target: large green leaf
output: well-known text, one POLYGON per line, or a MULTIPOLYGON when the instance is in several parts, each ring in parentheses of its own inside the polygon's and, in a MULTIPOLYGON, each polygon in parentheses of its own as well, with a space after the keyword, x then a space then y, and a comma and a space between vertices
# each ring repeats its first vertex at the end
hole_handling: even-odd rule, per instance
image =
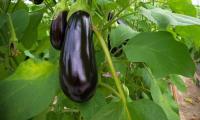
POLYGON ((87 102, 82 104, 79 106, 81 114, 83 115, 84 120, 90 120, 94 114, 98 111, 99 111, 99 109, 105 105, 106 105, 106 102, 104 97, 100 91, 97 91, 95 95, 91 100, 87 102))
POLYGON ((3 62, 5 61, 1 62, 0 60, 0 72, 1 76, 0 74, 0 80, 2 80, 8 76, 11 72, 7 69, 5 68, 7 67, 5 63, 3 62))
POLYGON ((116 0, 116 1, 119 5, 123 7, 127 7, 129 5, 129 1, 131 0, 116 0))
POLYGON ((99 111, 94 114, 90 120, 127 120, 127 117, 124 106, 123 107, 122 103, 118 102, 120 103, 116 102, 114 102, 103 106, 99 111))
POLYGON ((164 77, 169 74, 179 74, 190 77, 194 77, 193 76, 195 69, 195 67, 193 62, 185 45, 176 41, 170 33, 166 32, 148 32, 144 33, 141 33, 130 40, 127 44, 124 49, 126 55, 129 61, 136 62, 143 62, 147 64, 151 69, 153 73, 157 78, 164 77))
POLYGON ((98 111, 94 114, 91 120, 129 120, 128 117, 128 115, 126 109, 129 111, 130 116, 132 120, 155 120, 155 118, 158 120, 167 120, 166 116, 164 112, 161 107, 160 107, 156 104, 149 100, 148 100, 142 99, 144 100, 138 100, 133 102, 127 103, 127 108, 125 108, 125 107, 122 103, 118 102, 111 103, 104 106, 98 111))
POLYGON ((200 26, 196 26, 194 25, 192 26, 178 26, 175 28, 176 34, 177 32, 179 36, 180 35, 183 39, 184 37, 184 40, 187 45, 192 45, 190 44, 194 45, 194 47, 198 48, 196 49, 200 48, 200 35, 199 37, 200 30, 200 26))
POLYGON ((120 45, 121 43, 122 45, 122 42, 135 36, 139 33, 133 30, 133 29, 126 25, 122 24, 120 24, 120 25, 113 29, 111 31, 110 37, 111 41, 111 45, 112 47, 116 47, 120 45))
POLYGON ((22 10, 22 9, 27 11, 28 13, 29 9, 27 5, 28 4, 24 2, 26 1, 21 0, 19 1, 18 2, 16 6, 16 3, 12 2, 11 3, 9 7, 9 12, 13 12, 13 10, 14 8, 14 11, 21 10, 22 10))
POLYGON ((15 31, 18 38, 19 38, 23 35, 22 34, 28 26, 29 22, 29 16, 27 11, 22 9, 20 10, 15 11, 12 15, 12 20, 15 31))
POLYGON ((161 28, 165 28, 169 25, 176 26, 181 26, 196 25, 200 25, 200 19, 193 17, 179 14, 173 13, 170 11, 159 8, 149 9, 142 8, 140 9, 142 14, 150 20, 161 27, 161 28))
POLYGON ((15 73, 9 77, 7 79, 0 82, 0 119, 5 120, 25 120, 34 116, 45 110, 49 105, 52 101, 53 96, 54 96, 58 86, 58 81, 57 68, 52 64, 48 62, 44 61, 37 61, 29 60, 19 65, 15 73))
POLYGON ((174 12, 187 15, 191 16, 196 17, 197 14, 196 9, 192 4, 192 1, 190 0, 169 0, 168 3, 173 12, 174 12))
POLYGON ((167 118, 164 112, 160 106, 149 100, 145 99, 140 99, 142 100, 138 100, 131 103, 128 103, 128 107, 131 114, 133 120, 155 120, 156 117, 156 120, 167 120, 167 118))
MULTIPOLYGON (((171 96, 171 91, 169 89, 168 85, 168 81, 166 80, 161 79, 157 79, 155 80, 150 71, 151 71, 150 69, 145 67, 145 68, 139 70, 144 73, 142 73, 142 74, 144 82, 148 84, 147 85, 150 89, 151 95, 153 99, 155 105, 156 102, 156 106, 158 104, 161 108, 162 106, 162 111, 164 111, 167 116, 168 119, 172 120, 174 119, 175 120, 179 117, 176 116, 178 116, 176 112, 178 107, 174 100, 171 96), (162 87, 162 91, 161 89, 162 87)), ((150 104, 149 107, 149 108, 153 108, 150 104)), ((144 111, 148 111, 148 108, 147 110, 144 111)), ((138 108, 137 105, 136 107, 138 108)), ((151 114, 153 113, 148 113, 151 114)), ((154 116, 156 115, 151 115, 154 116)), ((155 117, 158 118, 160 117, 155 117)), ((142 108, 144 108, 143 106, 142 108)), ((147 105, 148 107, 148 104, 147 105)))
POLYGON ((166 98, 163 96, 159 87, 156 80, 155 79, 151 79, 151 89, 150 89, 153 100, 155 102, 162 107, 165 112, 167 116, 168 120, 179 120, 179 116, 177 112, 176 114, 175 110, 174 112, 166 98))
MULTIPOLYGON (((50 112, 46 115, 46 119, 39 119, 39 120, 73 120, 77 120, 73 117, 73 113, 71 113, 57 112, 57 113, 52 111, 50 112)), ((37 118, 33 120, 38 120, 37 118)))
POLYGON ((117 3, 111 0, 96 0, 96 2, 98 6, 99 7, 101 7, 98 9, 103 10, 100 12, 105 12, 110 11, 117 8, 117 3))
POLYGON ((26 30, 21 38, 21 41, 26 48, 29 49, 31 48, 34 43, 37 39, 38 32, 37 31, 38 26, 41 21, 41 20, 43 16, 43 14, 39 12, 35 12, 33 13, 32 13, 28 16, 30 16, 30 21, 26 30))

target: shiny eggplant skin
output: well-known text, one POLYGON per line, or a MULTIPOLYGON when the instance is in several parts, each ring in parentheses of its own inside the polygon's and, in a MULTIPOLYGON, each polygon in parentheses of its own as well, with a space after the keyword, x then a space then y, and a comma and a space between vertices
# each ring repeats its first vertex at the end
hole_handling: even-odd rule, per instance
POLYGON ((53 20, 52 21, 50 31, 50 40, 51 44, 55 49, 60 50, 62 46, 63 42, 64 44, 65 31, 67 24, 67 16, 68 12, 67 11, 63 11, 59 13, 57 17, 53 20))
POLYGON ((98 79, 96 63, 94 50, 93 41, 93 34, 91 26, 91 21, 90 17, 88 13, 82 11, 78 11, 73 14, 70 18, 66 30, 65 42, 63 46, 61 51, 60 62, 60 84, 63 91, 71 100, 78 102, 83 102, 87 101, 94 95, 96 88, 98 79))
POLYGON ((42 0, 31 0, 34 4, 38 5, 42 3, 44 1, 42 0))

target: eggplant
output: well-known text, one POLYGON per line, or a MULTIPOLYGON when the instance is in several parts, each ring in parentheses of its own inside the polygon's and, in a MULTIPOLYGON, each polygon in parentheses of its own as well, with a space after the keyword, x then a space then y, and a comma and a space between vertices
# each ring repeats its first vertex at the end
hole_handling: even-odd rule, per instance
POLYGON ((34 4, 38 5, 42 3, 44 1, 42 0, 31 0, 34 4))
POLYGON ((107 19, 109 21, 113 19, 114 15, 111 11, 110 13, 109 11, 107 19))
POLYGON ((53 19, 51 23, 50 34, 50 40, 51 44, 55 49, 60 50, 64 41, 65 34, 65 30, 67 25, 67 16, 68 12, 67 11, 63 11, 61 12, 60 12, 54 20, 53 19))
POLYGON ((89 14, 83 11, 76 11, 69 19, 69 21, 66 29, 64 45, 62 46, 60 58, 60 84, 63 91, 65 95, 66 95, 72 100, 78 102, 84 102, 89 100, 94 94, 96 89, 98 78, 96 62, 95 57, 95 53, 93 43, 93 34, 90 16, 89 14))

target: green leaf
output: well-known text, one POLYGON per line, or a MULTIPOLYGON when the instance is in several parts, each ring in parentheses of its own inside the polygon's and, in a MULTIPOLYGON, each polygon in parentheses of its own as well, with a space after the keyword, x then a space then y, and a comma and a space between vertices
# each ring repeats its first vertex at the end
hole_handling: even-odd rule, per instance
POLYGON ((116 1, 120 6, 125 7, 127 7, 129 5, 129 1, 131 0, 118 0, 116 1))
MULTIPOLYGON (((174 100, 174 96, 172 94, 171 89, 170 91, 168 86, 167 90, 168 88, 168 92, 163 93, 163 99, 164 97, 165 101, 167 101, 167 102, 171 108, 174 112, 179 113, 179 107, 178 103, 174 100)), ((167 83, 167 85, 168 85, 168 84, 167 83)))
POLYGON ((14 73, 9 77, 7 79, 0 82, 0 119, 5 120, 25 120, 34 116, 38 114, 48 108, 49 104, 51 103, 57 89, 58 85, 58 75, 57 67, 54 65, 46 61, 37 61, 29 60, 25 62, 20 64, 15 73, 14 73))
POLYGON ((117 8, 117 3, 111 0, 96 0, 96 3, 99 5, 97 6, 101 8, 98 9, 103 10, 100 12, 107 13, 105 12, 110 12, 112 10, 117 8))
POLYGON ((102 50, 96 50, 95 52, 96 62, 97 66, 101 66, 105 58, 104 53, 102 50))
POLYGON ((179 107, 177 103, 174 99, 174 97, 171 90, 169 86, 169 79, 163 78, 165 79, 162 79, 156 80, 156 82, 159 87, 161 92, 162 92, 162 97, 166 102, 168 105, 169 107, 170 105, 171 109, 177 113, 178 113, 179 107))
POLYGON ((122 42, 135 36, 139 33, 133 30, 133 29, 126 25, 122 24, 121 24, 115 28, 111 30, 110 41, 111 39, 111 45, 112 47, 116 47, 120 45, 121 43, 122 45, 122 42))
POLYGON ((28 13, 29 9, 26 3, 24 2, 26 1, 21 0, 20 1, 16 1, 18 2, 16 6, 16 3, 12 2, 11 3, 9 7, 9 12, 12 12, 13 8, 15 10, 13 11, 21 10, 22 10, 22 9, 27 11, 28 13))
POLYGON ((36 116, 35 115, 32 119, 31 117, 31 120, 46 120, 47 119, 47 115, 48 109, 42 112, 36 116))
POLYGON ((50 25, 52 23, 49 22, 47 23, 43 23, 38 26, 38 33, 41 33, 39 34, 38 35, 38 40, 43 40, 47 38, 48 38, 48 42, 49 41, 49 37, 50 25))
POLYGON ((7 67, 5 63, 3 62, 1 63, 0 64, 0 71, 1 75, 0 76, 0 80, 2 80, 6 78, 6 77, 10 75, 11 72, 7 69, 5 68, 7 67))
MULTIPOLYGON (((142 99, 144 100, 139 100, 129 103, 127 103, 130 115, 131 115, 132 120, 155 120, 156 117, 159 120, 167 120, 166 116, 161 107, 160 107, 156 104, 149 100, 146 100, 142 99)), ((118 102, 115 102, 105 105, 95 114, 94 115, 91 120, 124 120, 128 120, 127 118, 127 114, 125 110, 125 106, 118 102)))
POLYGON ((142 14, 148 19, 154 23, 160 26, 160 28, 165 28, 170 25, 175 26, 181 26, 196 25, 200 25, 200 19, 194 17, 178 14, 173 13, 170 11, 159 8, 149 9, 142 8, 140 9, 142 14))
POLYGON ((82 104, 80 104, 79 109, 80 107, 80 111, 83 116, 84 120, 90 120, 95 113, 102 107, 105 105, 106 105, 106 103, 105 99, 103 95, 100 91, 97 91, 95 95, 91 100, 86 103, 82 104))
POLYGON ((186 92, 187 88, 185 85, 185 84, 181 78, 179 77, 181 76, 175 75, 170 75, 170 79, 173 84, 176 85, 176 86, 178 89, 179 90, 182 92, 186 92))
POLYGON ((30 16, 30 21, 28 26, 22 37, 20 41, 22 42, 25 48, 30 49, 35 41, 37 40, 37 33, 38 35, 37 30, 38 26, 43 16, 43 14, 38 12, 33 12, 35 13, 32 13, 28 16, 30 16))
POLYGON ((167 116, 168 120, 179 120, 179 116, 177 112, 176 114, 175 110, 174 112, 170 105, 168 101, 166 100, 168 99, 165 99, 161 92, 161 91, 158 85, 156 80, 154 79, 152 79, 151 83, 151 87, 150 91, 151 89, 151 94, 154 102, 161 106, 162 107, 164 111, 167 116))
POLYGON ((167 120, 167 118, 164 112, 160 106, 149 100, 143 99, 135 101, 134 102, 128 103, 128 107, 131 114, 133 120, 155 120, 156 117, 156 120, 167 120))
POLYGON ((72 112, 67 112, 52 110, 54 111, 50 110, 52 111, 46 110, 45 111, 41 113, 33 118, 30 119, 33 120, 77 120, 78 116, 77 118, 78 115, 72 112))
POLYGON ((30 18, 29 20, 29 17, 28 12, 22 9, 20 10, 18 10, 13 13, 11 17, 12 17, 12 20, 15 31, 18 38, 19 38, 24 34, 22 34, 28 26, 30 18))
POLYGON ((114 66, 116 70, 116 72, 120 72, 120 77, 122 77, 122 79, 121 80, 125 78, 126 76, 126 74, 128 66, 126 62, 124 61, 122 61, 124 60, 119 58, 113 57, 115 58, 112 58, 114 66))
POLYGON ((195 66, 191 58, 185 45, 176 41, 170 33, 166 32, 148 32, 144 33, 141 33, 130 40, 124 48, 125 53, 129 61, 136 62, 143 62, 145 63, 151 68, 152 72, 155 76, 155 77, 160 78, 164 77, 170 74, 178 74, 190 77, 193 77, 195 70, 195 66))
POLYGON ((190 0, 169 0, 168 2, 169 6, 172 10, 174 12, 187 15, 195 17, 197 16, 196 8, 192 5, 192 1, 190 0))
MULTIPOLYGON (((47 113, 46 118, 46 120, 75 120, 72 113, 66 113, 56 112, 50 111, 52 112, 47 113)), ((40 119, 43 120, 45 119, 40 119)))
POLYGON ((124 106, 123 107, 122 103, 114 102, 103 106, 100 110, 95 113, 90 120, 126 120, 126 114, 124 106))
POLYGON ((200 30, 200 26, 196 26, 192 25, 194 26, 177 26, 175 29, 176 33, 182 37, 187 45, 191 45, 190 44, 194 45, 195 48, 198 49, 200 48, 200 35, 199 37, 200 30))

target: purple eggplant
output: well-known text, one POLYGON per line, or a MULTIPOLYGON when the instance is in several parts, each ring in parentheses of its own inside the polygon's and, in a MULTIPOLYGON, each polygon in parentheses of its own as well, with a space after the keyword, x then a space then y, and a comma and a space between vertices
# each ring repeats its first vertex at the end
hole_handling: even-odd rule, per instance
POLYGON ((84 102, 89 100, 94 94, 96 89, 98 78, 96 63, 95 57, 95 53, 93 43, 93 33, 91 23, 90 15, 87 13, 83 11, 78 11, 73 14, 72 15, 69 19, 68 25, 66 29, 65 38, 64 44, 61 50, 60 63, 60 84, 63 91, 71 100, 78 102, 84 102))
POLYGON ((50 31, 50 40, 51 44, 55 49, 60 50, 62 46, 62 45, 64 42, 65 35, 65 31, 67 24, 67 16, 68 12, 67 11, 63 11, 59 13, 57 17, 56 16, 54 20, 52 20, 50 31))

